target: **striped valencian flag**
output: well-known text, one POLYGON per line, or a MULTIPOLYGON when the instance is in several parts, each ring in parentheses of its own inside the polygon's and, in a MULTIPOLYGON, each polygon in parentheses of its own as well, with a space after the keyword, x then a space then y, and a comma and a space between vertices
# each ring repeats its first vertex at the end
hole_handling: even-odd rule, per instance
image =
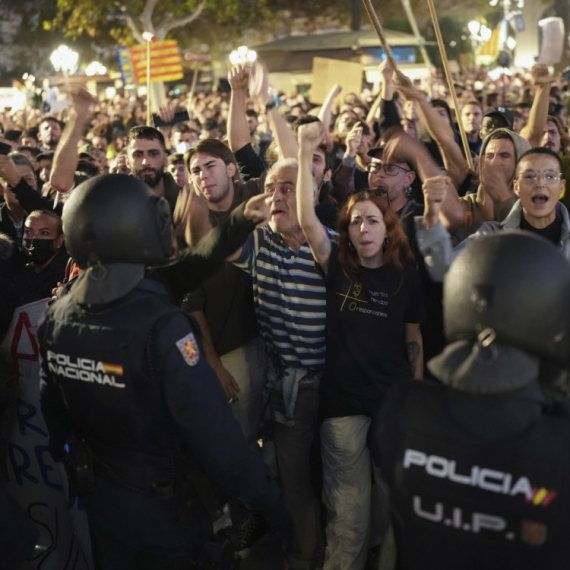
MULTIPOLYGON (((155 42, 151 44, 151 82, 164 81, 171 81, 183 78, 183 71, 182 64, 177 43, 174 39, 155 42)), ((138 83, 147 83, 147 46, 144 44, 135 46, 129 48, 132 63, 135 75, 135 81, 138 83)))
POLYGON ((479 49, 478 54, 480 56, 489 56, 494 58, 498 57, 500 51, 501 43, 501 27, 499 24, 493 31, 491 36, 487 42, 479 49))

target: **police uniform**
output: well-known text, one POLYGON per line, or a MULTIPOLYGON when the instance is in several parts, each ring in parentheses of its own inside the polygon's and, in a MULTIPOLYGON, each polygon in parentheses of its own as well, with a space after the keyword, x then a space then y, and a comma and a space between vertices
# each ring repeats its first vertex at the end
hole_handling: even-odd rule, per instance
POLYGON ((543 402, 538 382, 504 396, 468 397, 471 405, 470 416, 493 424, 493 433, 477 433, 473 419, 465 419, 463 394, 450 392, 444 385, 426 382, 405 382, 390 394, 376 438, 378 464, 390 488, 391 511, 398 551, 398 568, 434 570, 475 569, 566 569, 570 560, 570 543, 567 538, 570 527, 570 456, 561 450, 570 449, 570 424, 567 418, 542 414, 543 402), (509 427, 512 423, 519 423, 516 432, 509 427))
POLYGON ((444 290, 446 332, 451 344, 428 365, 441 384, 428 381, 403 383, 392 390, 371 431, 371 452, 389 487, 393 532, 397 549, 397 568, 404 570, 493 570, 518 569, 563 570, 570 565, 570 454, 570 423, 567 415, 545 412, 553 409, 552 398, 564 398, 568 387, 570 316, 567 293, 570 282, 570 266, 560 253, 544 240, 518 232, 510 238, 495 236, 477 241, 452 265, 444 290), (548 276, 545 301, 523 306, 519 303, 548 276))
MULTIPOLYGON (((101 569, 188 568, 201 557, 206 535, 204 520, 211 510, 197 473, 205 472, 224 492, 238 496, 273 522, 288 520, 279 492, 260 456, 252 451, 243 438, 218 380, 202 352, 197 326, 188 315, 169 303, 163 284, 143 278, 144 265, 135 263, 132 267, 104 260, 108 250, 96 243, 118 241, 108 238, 114 227, 97 228, 99 217, 90 218, 89 200, 111 190, 119 191, 113 174, 88 183, 87 189, 78 186, 67 207, 83 225, 77 229, 68 219, 68 244, 79 265, 89 256, 93 265, 83 270, 70 293, 51 306, 38 332, 45 384, 42 393, 42 408, 50 434, 52 454, 76 472, 72 479, 85 501, 97 564, 101 569), (90 237, 89 251, 82 251, 86 231, 90 237)), ((119 188, 131 193, 132 211, 154 207, 155 199, 129 177, 121 177, 119 188)), ((155 244, 141 243, 142 255, 148 258, 155 244)))

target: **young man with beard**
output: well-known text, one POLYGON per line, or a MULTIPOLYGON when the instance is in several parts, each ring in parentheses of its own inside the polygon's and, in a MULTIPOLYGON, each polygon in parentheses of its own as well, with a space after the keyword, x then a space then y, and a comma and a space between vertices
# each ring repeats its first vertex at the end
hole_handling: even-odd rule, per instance
POLYGON ((55 117, 48 116, 43 118, 40 123, 37 137, 40 143, 40 147, 42 151, 55 150, 62 136, 62 130, 61 125, 55 117))
POLYGON ((165 140, 161 132, 152 127, 140 126, 131 128, 127 136, 127 164, 131 170, 131 174, 151 187, 156 196, 165 198, 173 212, 180 189, 171 174, 165 171, 167 164, 167 157, 165 140))

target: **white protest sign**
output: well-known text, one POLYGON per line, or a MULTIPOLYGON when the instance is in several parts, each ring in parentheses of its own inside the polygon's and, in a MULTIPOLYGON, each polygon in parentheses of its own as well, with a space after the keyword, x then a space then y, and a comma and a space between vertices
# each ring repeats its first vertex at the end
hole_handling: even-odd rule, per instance
POLYGON ((44 299, 21 307, 16 310, 9 329, 2 343, 2 348, 11 354, 12 362, 18 377, 19 393, 17 414, 7 446, 8 491, 24 508, 37 527, 40 534, 32 564, 35 568, 43 570, 92 570, 93 564, 91 557, 88 526, 84 507, 78 498, 69 494, 66 475, 61 463, 55 463, 49 451, 49 437, 40 406, 40 368, 37 329, 50 299, 44 299))

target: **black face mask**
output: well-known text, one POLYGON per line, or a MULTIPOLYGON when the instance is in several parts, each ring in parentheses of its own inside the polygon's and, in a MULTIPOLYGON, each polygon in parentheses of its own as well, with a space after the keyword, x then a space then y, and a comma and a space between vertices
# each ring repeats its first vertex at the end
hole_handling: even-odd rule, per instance
POLYGON ((55 253, 54 245, 55 241, 54 239, 23 239, 23 250, 27 259, 37 265, 42 265, 50 259, 55 253))

